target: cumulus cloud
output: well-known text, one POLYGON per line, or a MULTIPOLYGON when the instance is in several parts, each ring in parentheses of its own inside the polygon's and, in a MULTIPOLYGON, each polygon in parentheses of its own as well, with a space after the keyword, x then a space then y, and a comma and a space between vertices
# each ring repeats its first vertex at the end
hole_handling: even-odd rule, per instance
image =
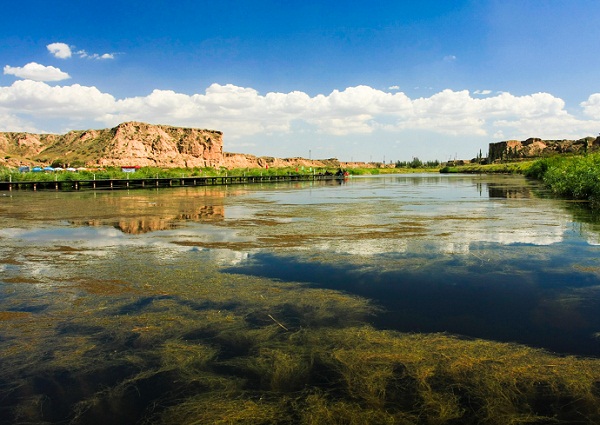
POLYGON ((0 110, 0 132, 22 132, 39 133, 38 128, 32 123, 22 119, 15 115, 7 111, 0 110))
POLYGON ((118 99, 95 88, 77 85, 52 87, 40 81, 15 81, 12 86, 0 88, 0 127, 6 127, 1 121, 9 115, 33 123, 40 117, 67 122, 99 122, 107 126, 130 120, 223 130, 228 140, 239 139, 241 144, 246 136, 266 134, 291 134, 300 130, 334 136, 368 135, 419 130, 450 136, 454 135, 480 137, 489 142, 491 138, 505 135, 509 138, 541 137, 546 138, 580 137, 596 133, 600 125, 600 95, 593 95, 581 105, 584 111, 594 119, 579 119, 567 112, 564 101, 548 93, 536 93, 518 97, 504 92, 480 98, 475 92, 444 90, 430 96, 412 99, 400 91, 392 93, 365 86, 357 86, 314 96, 298 91, 286 93, 270 92, 263 95, 253 88, 231 85, 212 84, 204 92, 190 95, 168 90, 154 90, 149 95, 118 99))
POLYGON ((589 96, 588 100, 581 103, 583 109, 585 114, 595 119, 600 119, 600 93, 596 93, 589 96))
POLYGON ((474 93, 476 95, 487 95, 491 94, 492 91, 490 90, 475 90, 474 93))
POLYGON ((108 113, 115 110, 115 100, 113 96, 100 92, 97 88, 82 86, 77 84, 69 86, 50 86, 43 82, 27 80, 21 80, 14 83, 9 87, 0 87, 0 111, 5 110, 10 111, 14 114, 26 115, 31 117, 46 118, 52 118, 68 120, 75 118, 95 120, 100 120, 108 113))
POLYGON ((37 81, 60 81, 70 78, 69 74, 62 71, 58 68, 51 66, 45 66, 34 62, 30 62, 23 67, 12 67, 7 64, 4 68, 4 75, 13 75, 20 78, 37 81))
POLYGON ((71 57, 72 55, 71 49, 68 45, 64 43, 57 42, 55 43, 51 43, 46 46, 50 53, 54 56, 61 59, 66 59, 71 57))

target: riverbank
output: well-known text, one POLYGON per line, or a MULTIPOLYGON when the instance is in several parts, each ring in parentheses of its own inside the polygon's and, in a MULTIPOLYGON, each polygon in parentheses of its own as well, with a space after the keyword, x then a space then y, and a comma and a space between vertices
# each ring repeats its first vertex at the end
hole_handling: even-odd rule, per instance
POLYGON ((496 173, 521 174, 541 181, 556 195, 570 199, 588 201, 592 209, 600 210, 600 152, 580 156, 566 155, 561 155, 534 160, 494 164, 474 164, 452 167, 445 167, 440 170, 441 173, 496 173))
MULTIPOLYGON (((244 168, 229 169, 208 167, 178 168, 141 167, 132 172, 126 172, 120 167, 108 167, 97 169, 80 169, 76 171, 59 170, 35 172, 31 171, 25 172, 20 172, 16 169, 0 168, 0 182, 59 182, 116 180, 173 179, 202 178, 246 177, 308 176, 328 173, 333 174, 339 171, 339 167, 325 167, 321 168, 305 167, 244 168)), ((440 168, 402 168, 381 167, 377 168, 343 168, 351 175, 370 175, 408 173, 438 172, 440 168)))
POLYGON ((455 173, 478 174, 525 174, 533 165, 537 161, 533 160, 527 161, 511 162, 488 164, 478 164, 474 163, 465 165, 451 166, 446 166, 440 169, 440 173, 455 173))

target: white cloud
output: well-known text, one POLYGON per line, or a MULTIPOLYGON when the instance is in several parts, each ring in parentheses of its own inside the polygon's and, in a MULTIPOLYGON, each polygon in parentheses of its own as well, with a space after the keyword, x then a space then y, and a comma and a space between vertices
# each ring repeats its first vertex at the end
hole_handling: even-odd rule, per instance
POLYGON ((83 58, 99 60, 106 60, 115 58, 115 53, 108 53, 100 54, 96 53, 90 54, 85 50, 81 49, 73 52, 71 46, 64 43, 58 42, 57 42, 46 45, 47 48, 50 53, 57 58, 64 59, 71 58, 73 54, 77 55, 78 57, 83 58))
POLYGON ((479 95, 488 95, 492 93, 492 91, 490 90, 476 90, 475 89, 474 94, 479 95))
POLYGON ((599 92, 594 94, 590 95, 587 101, 581 103, 580 105, 583 109, 585 114, 595 119, 600 119, 600 96, 599 92))
POLYGON ((446 55, 448 56, 444 56, 443 61, 448 62, 453 62, 457 60, 457 57, 454 55, 446 55))
POLYGON ((4 75, 13 75, 20 78, 37 81, 60 81, 70 78, 69 74, 64 72, 57 68, 52 66, 45 66, 34 62, 30 62, 23 67, 12 67, 7 64, 4 68, 4 75))
POLYGON ((393 85, 387 88, 390 90, 398 90, 401 88, 397 85, 393 85))
POLYGON ((107 113, 114 111, 115 105, 115 99, 110 94, 101 93, 97 88, 77 85, 65 86, 50 86, 42 82, 27 80, 15 81, 11 87, 0 87, 0 113, 4 110, 16 114, 29 116, 33 119, 53 118, 67 121, 73 119, 102 120, 107 113))
POLYGON ((23 132, 38 133, 39 129, 34 125, 30 122, 28 122, 7 111, 0 111, 0 132, 23 132))
POLYGON ((564 100, 547 93, 536 93, 519 97, 505 92, 480 98, 466 90, 460 91, 444 90, 427 97, 412 99, 402 92, 390 93, 367 86, 357 86, 314 96, 298 91, 286 93, 271 92, 263 95, 252 88, 227 85, 213 84, 203 93, 189 95, 168 90, 155 90, 148 95, 118 99, 95 88, 77 85, 52 87, 42 82, 26 80, 16 82, 10 87, 0 87, 0 127, 5 128, 16 119, 40 127, 36 120, 51 118, 63 127, 81 122, 80 128, 89 128, 91 122, 100 122, 106 127, 130 120, 223 130, 228 141, 238 139, 240 144, 250 136, 268 134, 292 135, 298 132, 337 136, 353 136, 369 137, 375 134, 399 134, 407 131, 422 130, 442 136, 461 136, 477 137, 486 143, 502 137, 523 139, 529 137, 556 138, 577 138, 596 133, 600 127, 600 94, 592 96, 580 106, 592 119, 580 119, 566 111, 564 100))
POLYGON ((51 43, 46 46, 50 53, 56 57, 62 59, 66 59, 72 56, 71 48, 67 44, 58 42, 56 43, 51 43))

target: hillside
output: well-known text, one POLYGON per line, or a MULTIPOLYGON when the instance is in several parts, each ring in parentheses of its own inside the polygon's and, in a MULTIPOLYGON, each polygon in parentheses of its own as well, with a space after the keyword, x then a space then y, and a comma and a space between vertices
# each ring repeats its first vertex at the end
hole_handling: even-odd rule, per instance
POLYGON ((247 154, 223 152, 223 135, 220 131, 146 124, 139 122, 125 122, 111 129, 71 131, 63 135, 8 132, 0 133, 0 166, 16 167, 22 165, 50 165, 68 167, 145 166, 168 168, 219 167, 231 168, 284 167, 296 166, 319 167, 337 167, 341 165, 337 159, 315 160, 300 158, 288 158, 258 157, 247 154))
POLYGON ((223 158, 222 147, 222 133, 218 131, 175 127, 134 122, 127 122, 110 129, 73 131, 63 135, 19 133, 0 133, 0 157, 5 165, 13 166, 34 164, 38 165, 87 166, 116 166, 129 165, 171 167, 193 167, 220 166, 223 158))

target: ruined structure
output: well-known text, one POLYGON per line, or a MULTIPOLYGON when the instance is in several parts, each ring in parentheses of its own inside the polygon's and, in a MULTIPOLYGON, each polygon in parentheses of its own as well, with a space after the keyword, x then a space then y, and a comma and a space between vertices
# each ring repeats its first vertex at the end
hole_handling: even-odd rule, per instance
POLYGON ((489 144, 488 162, 526 158, 533 158, 565 153, 577 153, 581 154, 600 149, 600 137, 588 137, 577 140, 544 140, 537 138, 530 138, 524 141, 511 140, 494 143, 489 144))

